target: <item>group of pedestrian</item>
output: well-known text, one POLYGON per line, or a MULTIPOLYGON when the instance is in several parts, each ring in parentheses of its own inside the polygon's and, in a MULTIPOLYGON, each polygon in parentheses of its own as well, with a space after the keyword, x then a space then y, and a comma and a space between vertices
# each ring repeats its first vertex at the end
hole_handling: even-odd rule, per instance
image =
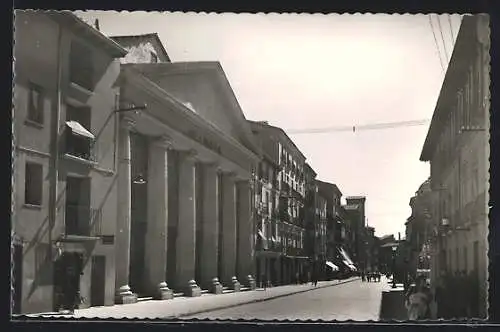
POLYGON ((435 290, 435 294, 437 309, 437 318, 450 319, 459 318, 478 318, 478 284, 476 274, 472 273, 468 274, 464 271, 457 271, 454 273, 443 273, 439 279, 435 290))
POLYGON ((378 272, 361 272, 361 276, 362 282, 380 282, 381 278, 381 274, 378 272))

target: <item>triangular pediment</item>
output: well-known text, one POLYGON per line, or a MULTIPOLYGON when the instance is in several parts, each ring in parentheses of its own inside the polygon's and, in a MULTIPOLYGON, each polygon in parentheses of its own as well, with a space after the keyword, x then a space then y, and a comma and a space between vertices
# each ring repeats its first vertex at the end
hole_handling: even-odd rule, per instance
POLYGON ((256 152, 257 148, 250 128, 222 68, 218 62, 195 62, 189 63, 147 64, 133 65, 158 86, 180 102, 190 111, 195 113, 206 121, 234 139, 251 151, 256 152))

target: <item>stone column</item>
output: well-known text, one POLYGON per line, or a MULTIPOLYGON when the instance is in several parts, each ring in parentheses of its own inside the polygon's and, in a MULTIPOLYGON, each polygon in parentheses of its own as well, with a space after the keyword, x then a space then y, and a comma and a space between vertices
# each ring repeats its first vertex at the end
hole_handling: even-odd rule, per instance
POLYGON ((115 302, 122 304, 137 302, 137 296, 131 292, 129 285, 130 252, 131 208, 131 157, 130 130, 135 124, 133 120, 124 116, 120 121, 118 156, 119 160, 117 186, 118 195, 117 200, 117 222, 115 252, 116 256, 115 263, 115 271, 116 275, 115 284, 115 291, 116 293, 115 302))
POLYGON ((172 293, 168 288, 166 284, 167 245, 168 223, 168 167, 168 151, 171 146, 170 138, 164 137, 149 144, 148 178, 147 185, 147 216, 148 220, 146 238, 145 258, 146 276, 149 290, 155 299, 167 299, 172 297, 172 293))
POLYGON ((223 284, 227 286, 231 286, 233 282, 232 277, 236 275, 236 254, 237 250, 236 245, 236 196, 235 173, 222 173, 223 209, 222 231, 223 235, 222 245, 223 275, 221 277, 223 284))
POLYGON ((254 255, 253 238, 254 237, 253 230, 253 219, 251 213, 251 205, 252 201, 249 181, 237 181, 238 201, 238 212, 237 221, 239 226, 238 229, 238 246, 237 250, 238 256, 238 264, 237 271, 239 280, 242 281, 247 280, 249 275, 253 274, 254 255))
POLYGON ((195 151, 179 151, 179 201, 177 234, 176 247, 176 288, 182 291, 188 296, 198 296, 197 285, 193 283, 195 276, 195 265, 196 259, 195 255, 196 241, 196 193, 195 189, 196 183, 195 178, 196 166, 195 151))
POLYGON ((219 218, 219 183, 218 179, 220 175, 217 163, 211 163, 209 164, 204 164, 205 171, 204 173, 203 198, 204 202, 203 207, 202 225, 203 231, 201 261, 201 279, 199 281, 203 289, 211 289, 214 278, 218 277, 218 246, 219 226, 218 222, 219 218))

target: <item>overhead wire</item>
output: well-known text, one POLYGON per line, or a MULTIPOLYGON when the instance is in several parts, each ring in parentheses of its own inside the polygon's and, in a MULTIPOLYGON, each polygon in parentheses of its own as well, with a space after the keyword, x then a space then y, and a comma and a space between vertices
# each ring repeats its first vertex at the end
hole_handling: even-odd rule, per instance
POLYGON ((449 13, 447 16, 449 25, 450 27, 451 36, 452 46, 454 43, 454 33, 452 24, 451 20, 451 16, 449 13))
POLYGON ((416 126, 420 126, 428 124, 431 121, 427 119, 423 119, 419 120, 414 120, 394 122, 380 123, 375 123, 362 125, 342 126, 337 126, 318 128, 292 129, 286 130, 287 134, 314 134, 334 132, 344 132, 351 131, 353 132, 367 130, 373 130, 390 129, 404 127, 416 126))
POLYGON ((440 63, 443 73, 445 72, 443 61, 442 59, 438 41, 437 40, 436 34, 434 28, 431 15, 429 13, 428 19, 429 17, 429 22, 430 26, 434 39, 438 55, 440 63))
POLYGON ((441 25, 441 21, 439 15, 436 15, 438 23, 438 27, 440 31, 441 38, 443 42, 443 47, 445 55, 446 62, 447 64, 449 60, 448 55, 446 44, 443 33, 443 30, 441 25))

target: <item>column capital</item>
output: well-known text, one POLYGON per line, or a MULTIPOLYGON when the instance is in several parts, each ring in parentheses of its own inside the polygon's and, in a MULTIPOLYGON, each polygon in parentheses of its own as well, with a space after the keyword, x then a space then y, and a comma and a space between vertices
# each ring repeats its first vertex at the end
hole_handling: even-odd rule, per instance
POLYGON ((163 136, 156 137, 152 142, 155 146, 163 148, 167 150, 169 150, 173 149, 173 145, 171 137, 167 135, 161 135, 163 136))
POLYGON ((123 127, 125 129, 130 130, 134 128, 136 124, 136 122, 132 117, 128 116, 124 116, 121 121, 121 127, 123 127))
POLYGON ((202 162, 204 167, 205 167, 208 169, 215 170, 216 173, 220 175, 222 173, 222 169, 219 162, 215 161, 211 161, 207 162, 202 162))

